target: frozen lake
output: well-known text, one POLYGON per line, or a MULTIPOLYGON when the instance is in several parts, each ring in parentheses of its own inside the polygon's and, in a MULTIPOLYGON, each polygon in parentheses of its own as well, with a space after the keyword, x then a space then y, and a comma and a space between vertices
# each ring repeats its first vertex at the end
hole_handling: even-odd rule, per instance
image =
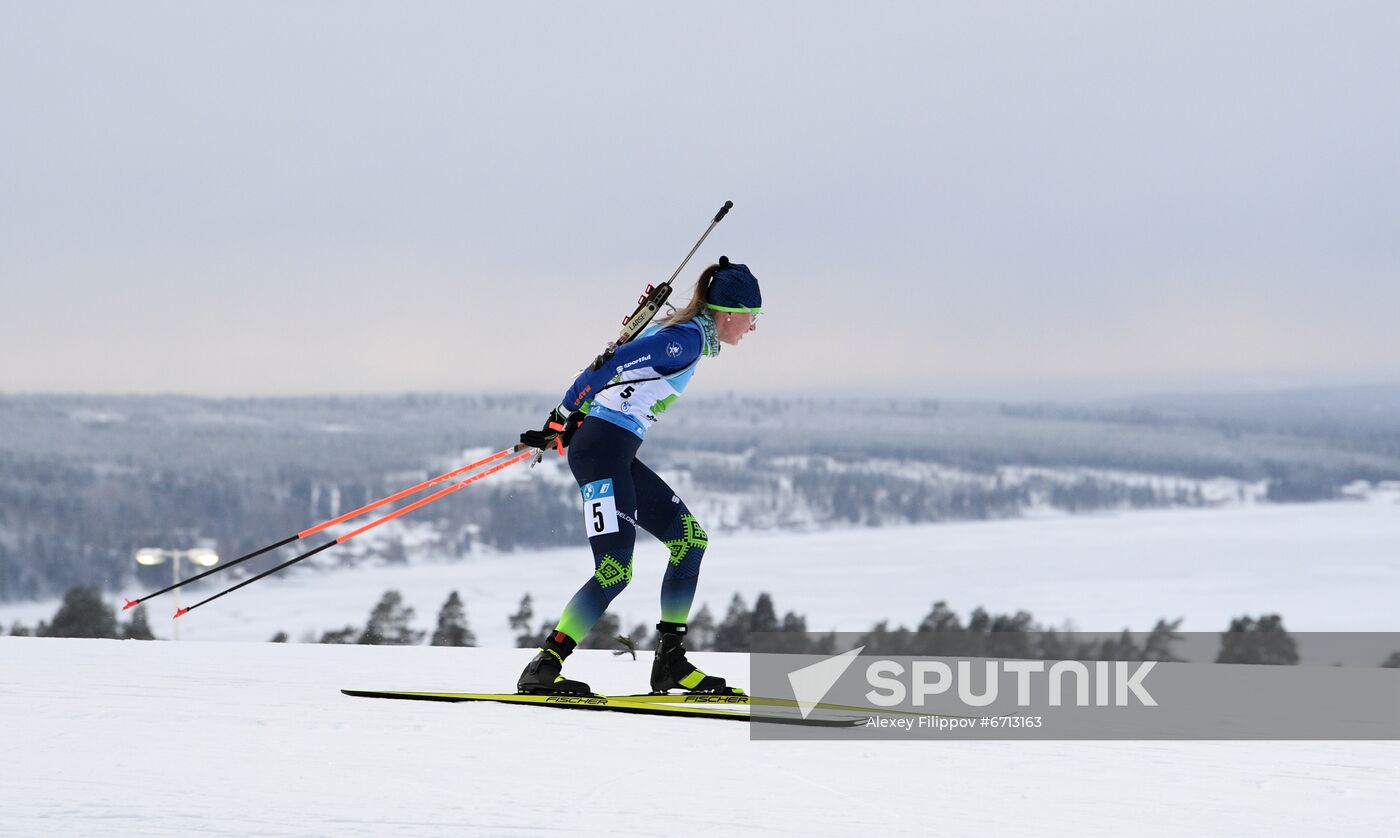
MULTIPOLYGON (((706 602, 719 619, 736 590, 751 603, 759 591, 770 591, 780 612, 804 613, 812 630, 865 630, 882 618, 912 626, 941 598, 963 616, 979 605, 995 612, 1027 609, 1041 622, 1093 631, 1151 628, 1156 619, 1184 617, 1183 631, 1221 631, 1233 616, 1280 613, 1291 631, 1400 631, 1400 496, 1378 492, 1363 500, 1334 503, 1167 510, 790 534, 717 534, 707 554, 696 603, 706 602)), ((575 548, 476 556, 453 562, 426 556, 410 564, 294 573, 266 579, 180 618, 182 640, 264 640, 283 630, 294 640, 351 624, 361 626, 385 589, 399 589, 417 612, 417 627, 430 628, 442 603, 454 588, 464 597, 471 626, 484 646, 512 645, 506 619, 527 591, 535 596, 536 620, 554 616, 591 571, 590 554, 582 543, 575 548)), ((632 583, 613 605, 624 627, 654 623, 666 551, 648 538, 639 547, 632 583)), ((56 602, 0 604, 0 625, 50 619, 56 602)), ((155 633, 167 637, 175 601, 169 595, 149 603, 155 633)), ((186 605, 220 589, 181 592, 186 605)))

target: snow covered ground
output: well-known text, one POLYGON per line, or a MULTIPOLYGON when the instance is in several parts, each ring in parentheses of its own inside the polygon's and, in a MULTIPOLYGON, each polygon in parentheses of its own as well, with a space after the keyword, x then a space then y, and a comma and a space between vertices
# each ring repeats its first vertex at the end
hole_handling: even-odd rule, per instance
MULTIPOLYGON (((1280 613, 1293 631, 1400 631, 1395 603, 1400 591, 1400 496, 1380 492, 1363 500, 1303 505, 1247 505, 1214 509, 1179 509, 809 533, 717 535, 707 553, 698 596, 721 619, 732 593, 772 592, 779 610, 806 614, 811 629, 865 630, 881 618, 913 626, 939 598, 964 615, 979 604, 993 611, 1030 610, 1040 621, 1058 625, 1071 619, 1080 630, 1150 629, 1156 618, 1185 616, 1183 631, 1221 631, 1233 616, 1280 613)), ((295 640, 347 625, 361 626, 385 589, 399 589, 417 612, 417 626, 429 629, 450 590, 459 590, 481 646, 506 646, 513 642, 506 619, 527 591, 534 595, 537 621, 554 616, 591 571, 591 557, 583 544, 575 548, 470 557, 457 561, 429 558, 409 564, 286 574, 269 578, 180 618, 182 640, 265 640, 284 630, 295 640)), ((635 579, 613 606, 625 629, 654 622, 666 550, 644 538, 635 563, 635 579)), ((52 618, 58 601, 0 604, 0 627, 52 618)), ((168 596, 151 601, 151 624, 158 635, 169 636, 175 600, 168 596)), ((182 594, 186 605, 219 589, 206 587, 182 594)))
MULTIPOLYGON (((1400 742, 751 742, 746 727, 728 722, 598 714, 540 708, 382 701, 342 697, 339 687, 498 690, 512 682, 522 663, 519 650, 77 640, 5 637, 0 646, 0 836, 315 835, 794 835, 813 836, 967 834, 1110 835, 1400 835, 1400 816, 1391 797, 1400 783, 1400 742)), ((570 670, 601 689, 633 691, 646 677, 650 662, 580 651, 570 670)), ((744 673, 744 655, 697 655, 711 672, 744 673)))
MULTIPOLYGON (((404 835, 677 834, 920 835, 933 833, 1159 835, 1206 834, 1400 834, 1400 815, 1389 800, 1400 779, 1400 744, 1389 742, 753 742, 742 725, 704 720, 598 715, 534 708, 389 702, 343 697, 339 688, 509 691, 529 652, 504 648, 367 647, 233 642, 361 624, 384 589, 401 589, 426 629, 449 590, 459 589, 483 645, 501 647, 512 641, 505 619, 527 590, 537 597, 537 620, 554 614, 588 571, 582 548, 273 577, 181 619, 184 644, 0 637, 0 835, 404 835)), ((780 609, 806 613, 813 628, 865 629, 878 618, 913 623, 940 597, 959 610, 1027 608, 1043 621, 1074 619, 1082 629, 1147 628, 1158 616, 1186 615, 1185 629, 1215 632, 1236 614, 1282 613, 1290 630, 1396 630, 1395 594, 1400 590, 1400 506, 1390 494, 1347 503, 1163 511, 803 534, 721 536, 711 547, 700 594, 720 615, 732 592, 772 591, 780 609)), ((644 688, 650 662, 580 651, 570 670, 602 691, 633 692, 644 688)), ((649 543, 637 559, 635 581, 616 603, 624 625, 651 621, 665 553, 649 543)), ((50 618, 57 603, 41 602, 0 607, 3 624, 50 618)), ((710 671, 747 679, 744 655, 697 655, 710 671)), ((168 633, 168 597, 152 610, 156 631, 168 633)))

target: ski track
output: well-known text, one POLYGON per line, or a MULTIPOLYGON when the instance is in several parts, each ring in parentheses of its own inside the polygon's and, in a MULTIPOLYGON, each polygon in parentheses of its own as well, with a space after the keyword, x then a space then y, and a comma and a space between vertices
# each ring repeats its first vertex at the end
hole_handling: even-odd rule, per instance
MULTIPOLYGON (((1400 742, 752 742, 744 726, 727 722, 614 715, 530 707, 398 702, 341 696, 340 687, 508 691, 529 650, 0 638, 0 719, 4 744, 0 767, 0 835, 374 835, 823 835, 964 833, 1072 835, 1315 834, 1392 835, 1400 832, 1391 796, 1400 781, 1400 742)), ((650 662, 583 650, 570 660, 571 673, 603 691, 630 692, 644 688, 650 662)), ((709 653, 695 656, 705 668, 746 681, 744 655, 709 653)))

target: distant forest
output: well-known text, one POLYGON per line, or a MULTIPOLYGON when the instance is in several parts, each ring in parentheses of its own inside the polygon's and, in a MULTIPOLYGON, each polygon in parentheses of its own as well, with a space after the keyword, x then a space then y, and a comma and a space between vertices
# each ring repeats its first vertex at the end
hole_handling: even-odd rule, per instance
MULTIPOLYGON (((719 621, 705 605, 690 617, 686 645, 690 651, 748 652, 831 655, 861 646, 866 655, 915 655, 964 656, 1036 660, 1183 661, 1181 620, 1159 619, 1150 632, 1088 633, 1059 630, 1039 624, 1028 611, 995 615, 978 606, 964 619, 943 601, 935 602, 927 615, 913 628, 880 622, 864 633, 809 632, 806 617, 790 611, 780 617, 771 594, 764 592, 750 606, 736 593, 719 621)), ((415 609, 395 590, 387 590, 371 610, 363 626, 349 625, 300 639, 304 642, 327 644, 476 646, 468 612, 457 591, 450 591, 438 612, 433 631, 415 628, 415 609)), ((10 636, 29 636, 153 640, 143 605, 136 608, 128 622, 118 622, 113 609, 93 587, 70 588, 54 617, 33 627, 14 624, 10 636)), ((1214 663, 1292 665, 1301 663, 1297 645, 1278 614, 1235 617, 1221 633, 1214 663)), ((611 649, 617 656, 655 650, 659 637, 645 625, 636 625, 625 635, 615 615, 605 613, 578 645, 585 649, 611 649)), ((555 618, 538 619, 528 593, 508 620, 519 648, 534 648, 556 624, 555 618)), ((1400 668, 1400 649, 1373 664, 1385 668, 1400 668)), ((286 644, 292 638, 280 631, 267 641, 286 644)))
MULTIPOLYGON (((650 433, 641 457, 664 475, 710 529, 804 529, 1015 517, 1035 508, 1067 511, 1335 499, 1356 483, 1400 480, 1400 386, 1245 396, 1187 397, 1087 404, 1008 404, 886 399, 689 398, 650 433)), ((150 585, 169 578, 167 568, 137 568, 132 557, 137 548, 211 546, 227 558, 242 554, 512 443, 521 430, 539 425, 552 397, 529 395, 494 397, 412 394, 397 397, 224 398, 0 395, 0 601, 51 596, 79 584, 110 591, 134 578, 150 585)), ((563 464, 552 454, 541 467, 503 473, 332 552, 343 561, 405 561, 420 550, 448 556, 575 543, 578 525, 576 490, 563 464)))

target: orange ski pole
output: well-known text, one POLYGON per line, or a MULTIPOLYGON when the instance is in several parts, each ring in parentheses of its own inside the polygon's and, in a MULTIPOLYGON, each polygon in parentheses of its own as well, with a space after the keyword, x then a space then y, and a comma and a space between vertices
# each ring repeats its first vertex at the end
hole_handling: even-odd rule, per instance
POLYGON ((430 487, 505 457, 518 450, 518 446, 503 450, 448 472, 329 520, 217 566, 209 570, 139 598, 126 600, 122 610, 129 609, 145 601, 234 566, 282 546, 304 538, 430 487))
MULTIPOLYGON (((338 544, 349 540, 384 523, 402 516, 414 510, 448 495, 474 482, 533 456, 536 450, 531 449, 515 456, 426 497, 349 532, 207 598, 187 608, 179 608, 173 617, 177 618, 194 609, 272 574, 280 571, 302 560, 338 544)), ((505 454, 510 453, 516 449, 506 449, 505 454)))

